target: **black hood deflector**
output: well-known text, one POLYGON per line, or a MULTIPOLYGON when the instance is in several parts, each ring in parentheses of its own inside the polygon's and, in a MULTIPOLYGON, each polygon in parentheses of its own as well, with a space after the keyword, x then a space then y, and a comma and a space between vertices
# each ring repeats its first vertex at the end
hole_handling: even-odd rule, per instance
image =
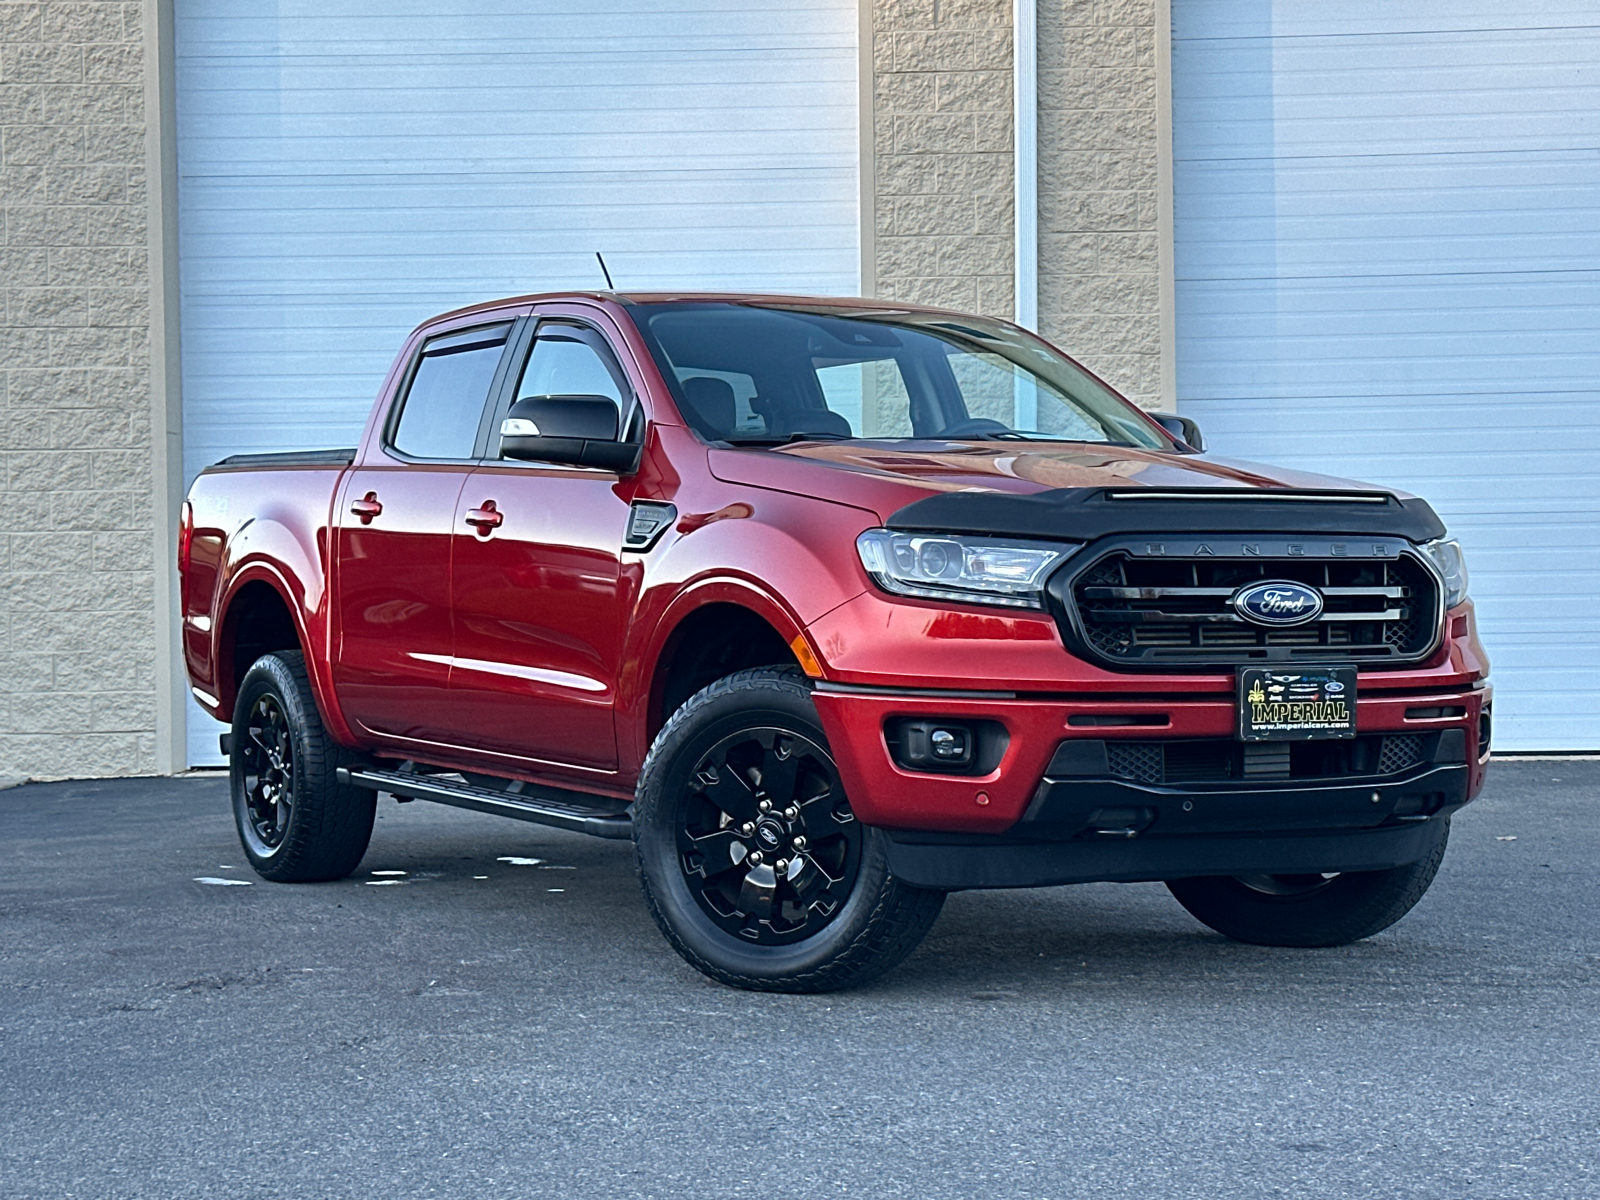
POLYGON ((1286 534, 1349 536, 1399 536, 1418 543, 1444 536, 1445 527, 1427 501, 1418 498, 1402 499, 1385 492, 1335 490, 1132 488, 1108 487, 1052 490, 1026 495, 988 491, 946 492, 920 499, 894 512, 887 527, 904 532, 943 532, 1032 539, 1086 541, 1113 534, 1197 533, 1286 534))

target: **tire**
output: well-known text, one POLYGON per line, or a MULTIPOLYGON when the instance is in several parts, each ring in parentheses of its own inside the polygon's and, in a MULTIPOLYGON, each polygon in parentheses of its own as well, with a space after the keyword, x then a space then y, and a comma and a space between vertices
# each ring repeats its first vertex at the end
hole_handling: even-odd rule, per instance
POLYGON ((310 687, 301 652, 278 651, 259 658, 243 678, 234 710, 230 762, 230 785, 235 821, 245 854, 258 876, 273 882, 314 882, 343 878, 356 868, 367 850, 375 818, 377 793, 337 782, 336 768, 360 762, 360 756, 332 741, 326 733, 310 687))
POLYGON ((1437 873, 1447 844, 1449 828, 1447 820, 1431 854, 1415 863, 1387 870, 1330 875, 1291 875, 1193 878, 1167 881, 1168 888, 1185 909, 1205 925, 1233 940, 1257 945, 1281 947, 1330 947, 1344 945, 1376 934, 1400 920, 1421 899, 1437 873))
POLYGON ((904 885, 889 872, 883 832, 855 821, 803 676, 791 669, 765 668, 738 672, 713 683, 685 702, 659 734, 643 766, 635 804, 634 836, 639 877, 650 912, 671 945, 694 967, 726 985, 757 991, 816 993, 860 985, 891 969, 919 944, 940 913, 945 893, 904 885))

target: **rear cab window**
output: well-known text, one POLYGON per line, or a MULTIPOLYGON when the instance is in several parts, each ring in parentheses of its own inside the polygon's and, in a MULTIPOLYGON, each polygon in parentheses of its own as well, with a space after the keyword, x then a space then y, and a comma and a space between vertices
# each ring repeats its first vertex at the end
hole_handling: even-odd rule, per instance
POLYGON ((513 323, 508 321, 442 334, 425 342, 413 369, 405 393, 391 427, 390 446, 404 456, 423 459, 471 459, 474 455, 490 390, 500 366, 513 323))

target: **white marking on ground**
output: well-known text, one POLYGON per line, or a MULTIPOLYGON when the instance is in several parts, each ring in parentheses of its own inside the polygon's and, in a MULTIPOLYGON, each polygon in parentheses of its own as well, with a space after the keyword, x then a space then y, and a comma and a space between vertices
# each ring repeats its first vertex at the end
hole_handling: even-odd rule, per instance
POLYGON ((385 879, 381 880, 371 880, 365 881, 365 886, 391 886, 404 885, 406 881, 393 879, 385 879))
POLYGON ((558 888, 550 888, 546 890, 550 893, 563 893, 566 889, 558 888))
POLYGON ((252 881, 213 877, 196 877, 193 881, 205 885, 220 886, 252 886, 252 881))
POLYGON ((544 860, 537 858, 510 856, 501 856, 496 860, 505 863, 517 866, 536 866, 544 862, 544 860))
POLYGON ((371 875, 380 877, 385 876, 405 876, 408 872, 401 870, 375 870, 370 872, 371 875))

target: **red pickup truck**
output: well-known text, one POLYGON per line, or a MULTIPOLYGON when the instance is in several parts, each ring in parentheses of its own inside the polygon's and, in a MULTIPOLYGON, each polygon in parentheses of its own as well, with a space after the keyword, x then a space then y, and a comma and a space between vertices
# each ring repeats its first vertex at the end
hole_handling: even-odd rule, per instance
POLYGON ((379 792, 633 840, 646 903, 673 947, 708 976, 744 988, 814 992, 866 981, 900 961, 929 930, 949 890, 1160 880, 1196 918, 1229 937, 1264 945, 1328 946, 1375 934, 1409 911, 1438 870, 1452 814, 1481 790, 1489 751, 1490 693, 1460 549, 1422 499, 1342 480, 1206 457, 1192 421, 1141 411, 1047 342, 1002 321, 885 301, 745 295, 569 293, 496 301, 429 320, 401 348, 356 449, 231 457, 199 476, 182 511, 183 646, 195 697, 223 722, 236 821, 250 863, 269 881, 329 880, 352 872, 366 851, 379 792))

